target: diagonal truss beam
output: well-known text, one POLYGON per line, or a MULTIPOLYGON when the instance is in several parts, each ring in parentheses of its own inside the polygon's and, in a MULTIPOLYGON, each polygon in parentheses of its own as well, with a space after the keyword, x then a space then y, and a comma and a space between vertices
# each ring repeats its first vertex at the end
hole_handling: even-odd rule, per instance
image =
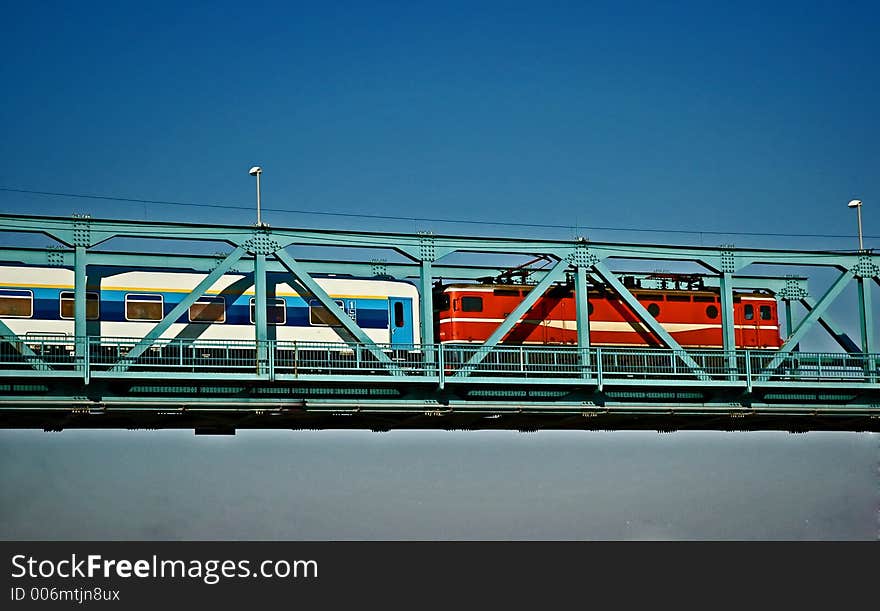
POLYGON ((624 286, 604 263, 600 261, 594 264, 593 268, 599 275, 624 301, 636 315, 644 325, 670 349, 676 352, 685 364, 694 371, 701 380, 709 380, 710 376, 703 370, 691 356, 687 354, 681 346, 641 304, 629 290, 624 286))
POLYGON ((384 363, 394 375, 402 375, 402 371, 393 362, 390 358, 335 302, 324 290, 305 270, 302 265, 282 249, 274 253, 279 262, 296 278, 309 293, 317 299, 331 315, 335 317, 342 327, 382 363, 384 363))
POLYGON ((138 342, 114 367, 111 371, 122 372, 127 370, 134 361, 141 355, 175 322, 204 294, 206 290, 218 281, 247 251, 246 245, 239 245, 213 270, 179 303, 138 342))
POLYGON ((552 284, 563 277, 569 265, 568 260, 560 260, 513 311, 509 314, 501 324, 461 368, 454 377, 465 377, 473 370, 512 329, 519 321, 522 316, 530 309, 552 284))
POLYGON ((22 337, 15 333, 0 319, 0 340, 8 341, 13 348, 18 351, 33 369, 40 371, 51 371, 51 366, 47 363, 28 346, 22 337))
POLYGON ((842 273, 799 325, 793 334, 784 342, 768 365, 763 370, 757 381, 764 382, 768 381, 774 370, 782 363, 785 358, 803 338, 807 331, 811 329, 813 325, 825 312, 840 294, 854 275, 850 269, 842 273))
MULTIPOLYGON (((829 334, 847 353, 854 354, 861 353, 861 349, 845 331, 826 313, 818 318, 817 321, 829 334)), ((800 302, 809 314, 816 306, 816 301, 809 297, 803 297, 800 302)), ((794 332, 792 327, 790 332, 794 332)))

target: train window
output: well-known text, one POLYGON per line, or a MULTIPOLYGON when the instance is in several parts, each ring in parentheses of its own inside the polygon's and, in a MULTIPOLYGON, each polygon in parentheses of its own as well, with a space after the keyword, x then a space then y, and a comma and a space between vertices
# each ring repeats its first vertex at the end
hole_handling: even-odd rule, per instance
POLYGON ((592 315, 594 311, 594 306, 592 302, 588 302, 588 316, 592 315))
POLYGON ((655 318, 659 315, 660 311, 660 307, 655 303, 650 303, 652 304, 649 304, 647 309, 650 314, 655 318))
POLYGON ((771 320, 771 309, 769 305, 761 305, 759 309, 760 317, 761 320, 771 320))
POLYGON ((448 293, 441 293, 435 300, 435 307, 436 311, 448 311, 450 307, 450 297, 448 293))
POLYGON ((483 312, 483 301, 482 297, 466 296, 461 297, 461 308, 463 312, 483 312))
POLYGON ((400 328, 405 325, 404 306, 402 302, 398 301, 394 303, 393 313, 394 319, 394 323, 395 327, 400 328))
POLYGON ((125 294, 125 316, 126 320, 135 321, 160 321, 163 317, 163 296, 156 294, 125 294))
POLYGON ((648 294, 640 293, 636 293, 635 296, 638 300, 642 301, 655 302, 659 302, 664 300, 664 297, 661 295, 648 294))
POLYGON ((713 319, 717 318, 719 313, 718 308, 714 305, 710 305, 706 307, 706 314, 709 319, 713 319))
POLYGON ((677 302, 690 302, 692 298, 688 295, 679 295, 671 294, 666 296, 666 301, 677 302))
MULTIPOLYGON (((272 299, 267 299, 267 324, 272 325, 282 325, 286 324, 286 301, 282 298, 276 298, 272 299)), ((255 315, 256 309, 254 296, 249 300, 250 320, 251 324, 255 324, 255 315)))
POLYGON ((493 294, 495 296, 506 296, 519 297, 521 292, 517 289, 494 289, 493 294))
POLYGON ((716 300, 714 296, 698 295, 693 296, 693 302, 703 302, 714 303, 716 300))
POLYGON ((0 317, 21 318, 30 318, 33 314, 33 293, 29 290, 0 290, 0 317))
MULTIPOLYGON (((309 308, 310 324, 314 326, 340 326, 339 320, 325 307, 318 301, 318 300, 312 299, 309 303, 309 308)), ((344 311, 344 302, 340 300, 334 301, 338 307, 344 311)))
MULTIPOLYGON (((72 291, 62 291, 60 294, 60 318, 65 319, 73 319, 75 316, 74 312, 75 302, 75 293, 72 291)), ((86 320, 95 320, 99 319, 99 294, 96 292, 86 292, 86 320)))
POLYGON ((754 320, 754 306, 751 304, 746 304, 744 307, 744 316, 745 320, 754 320))
POLYGON ((225 302, 225 298, 218 296, 203 296, 196 301, 189 309, 189 322, 213 322, 222 323, 226 321, 225 302))

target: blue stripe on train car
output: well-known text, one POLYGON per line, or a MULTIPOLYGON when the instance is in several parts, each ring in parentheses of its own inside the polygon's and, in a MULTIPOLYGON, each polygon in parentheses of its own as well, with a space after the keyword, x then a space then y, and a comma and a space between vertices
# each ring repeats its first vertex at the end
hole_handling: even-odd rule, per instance
MULTIPOLYGON (((162 293, 115 291, 102 291, 99 307, 100 322, 128 322, 125 317, 125 295, 161 295, 163 299, 163 316, 168 314, 185 296, 181 293, 162 293)), ((33 318, 43 320, 61 320, 60 311, 60 296, 62 292, 73 292, 69 289, 16 287, 1 290, 9 295, 22 296, 33 294, 33 318)), ((347 308, 354 301, 355 319, 358 325, 365 329, 387 329, 389 324, 388 297, 377 299, 347 299, 347 308)), ((283 297, 286 304, 286 326, 303 327, 311 327, 310 316, 310 309, 305 299, 298 297, 283 297)), ((243 295, 231 301, 227 296, 226 317, 225 324, 242 325, 250 325, 250 295, 243 295)), ((188 313, 184 313, 176 322, 189 325, 188 313)))

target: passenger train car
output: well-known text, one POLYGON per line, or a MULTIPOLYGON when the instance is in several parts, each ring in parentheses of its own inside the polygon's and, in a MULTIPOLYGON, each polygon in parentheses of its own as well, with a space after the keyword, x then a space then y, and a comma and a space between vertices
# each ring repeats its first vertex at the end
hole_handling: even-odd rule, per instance
MULTIPOLYGON (((90 336, 142 338, 204 278, 205 274, 133 271, 119 273, 111 272, 93 281, 92 269, 86 297, 86 312, 90 336)), ((74 272, 68 268, 0 267, 0 319, 18 335, 70 337, 74 336, 74 272)), ((320 277, 315 280, 357 324, 377 343, 407 346, 420 343, 419 296, 416 287, 407 282, 343 277, 320 277)), ((163 334, 162 338, 186 337, 213 340, 254 340, 255 300, 251 277, 231 273, 223 276, 163 334)), ((267 310, 270 337, 279 340, 338 343, 343 341, 333 328, 339 323, 317 300, 302 296, 288 283, 290 276, 267 274, 270 293, 267 310)))
MULTIPOLYGON (((485 341, 505 318, 518 306, 533 287, 526 285, 492 285, 452 284, 444 287, 436 296, 438 340, 442 343, 480 343, 485 341)), ((682 347, 705 348, 722 348, 719 290, 640 289, 633 289, 634 296, 682 347)), ((556 286, 543 295, 503 340, 503 344, 578 344, 574 293, 571 287, 556 286)), ((662 345, 618 295, 610 291, 590 290, 588 294, 588 308, 591 345, 605 346, 658 347, 662 345)), ((771 292, 734 293, 733 299, 736 346, 742 348, 777 348, 782 346, 776 300, 771 292)))

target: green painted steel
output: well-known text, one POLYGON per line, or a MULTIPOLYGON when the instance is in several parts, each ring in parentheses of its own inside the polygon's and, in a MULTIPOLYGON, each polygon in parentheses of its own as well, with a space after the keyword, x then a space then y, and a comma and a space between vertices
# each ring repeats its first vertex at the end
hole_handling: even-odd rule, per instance
MULTIPOLYGON (((735 320, 733 302, 732 274, 726 271, 721 273, 720 278, 720 297, 722 324, 722 344, 723 350, 730 352, 734 351, 736 347, 735 320)), ((730 363, 729 366, 733 367, 735 363, 730 363)))
POLYGON ((577 343, 579 351, 582 370, 580 375, 585 378, 589 376, 590 366, 591 362, 590 357, 590 341, 588 287, 587 280, 587 270, 585 265, 578 265, 576 271, 575 282, 576 315, 577 333, 577 343))
MULTIPOLYGON (((470 387, 479 382, 515 387, 525 384, 596 387, 600 373, 605 386, 690 386, 711 389, 726 385, 732 387, 785 386, 795 382, 821 388, 837 385, 843 387, 880 389, 867 365, 879 355, 801 352, 781 355, 775 350, 691 350, 686 354, 697 366, 689 365, 681 350, 562 346, 498 346, 489 354, 482 353, 481 345, 404 345, 403 356, 391 370, 365 346, 360 343, 169 339, 130 360, 126 371, 116 367, 120 354, 130 354, 141 338, 91 337, 79 339, 87 346, 89 377, 111 379, 201 380, 202 385, 213 379, 266 380, 257 366, 263 348, 278 380, 312 380, 332 383, 369 382, 373 384, 404 382, 433 386, 442 382, 470 387), (582 351, 588 351, 593 375, 583 378, 582 351), (471 358, 478 353, 484 357, 475 371, 471 358), (474 374, 467 378, 456 375, 468 369, 474 374), (774 370, 770 376, 763 375, 768 368, 774 370)), ((0 342, 0 378, 11 379, 37 373, 46 379, 83 377, 82 364, 77 359, 73 340, 51 336, 32 336, 26 340, 4 336, 0 342), (30 355, 45 362, 46 369, 35 373, 30 355), (25 343, 28 354, 20 349, 25 343)), ((376 344, 381 354, 395 347, 390 344, 376 344)))
POLYGON ((266 254, 256 253, 254 260, 254 313, 253 318, 255 326, 255 337, 257 344, 257 374, 262 375, 270 375, 270 367, 268 353, 265 346, 268 339, 268 316, 267 311, 268 301, 267 297, 266 254))
MULTIPOLYGON (((75 270, 74 291, 74 333, 75 337, 85 337, 87 333, 86 290, 87 288, 87 260, 86 247, 77 245, 74 249, 74 266, 75 270)), ((77 359, 83 362, 86 357, 85 352, 85 345, 82 341, 77 344, 77 359)))
POLYGON ((519 239, 124 221, 103 219, 0 215, 0 231, 40 233, 60 241, 59 249, 0 247, 0 264, 63 267, 74 271, 74 337, 17 337, 0 319, 0 411, 43 406, 48 410, 72 408, 103 414, 105 405, 148 411, 184 403, 202 410, 260 409, 277 400, 277 409, 366 409, 436 413, 485 409, 490 396, 493 414, 515 409, 572 414, 644 406, 645 413, 682 412, 721 413, 740 408, 746 416, 759 406, 763 413, 807 413, 805 406, 828 413, 880 417, 875 328, 870 282, 880 283, 880 256, 871 253, 601 243, 578 240, 519 239), (685 350, 645 309, 617 277, 625 273, 648 280, 650 274, 611 271, 620 259, 695 262, 708 271, 701 281, 721 293, 723 350, 685 350), (89 337, 86 309, 89 274, 97 267, 192 271, 208 276, 144 338, 89 337), (500 277, 507 269, 479 258, 480 254, 526 256, 532 261, 520 268, 537 285, 482 345, 435 345, 432 291, 435 279, 479 280, 500 277), (378 344, 333 302, 312 275, 331 274, 411 280, 420 289, 421 342, 408 347, 378 344), (255 291, 255 339, 239 342, 157 338, 234 263, 236 274, 253 275, 255 291), (289 273, 339 320, 342 343, 276 342, 267 318, 268 273, 289 273), (787 329, 787 340, 779 351, 736 350, 732 290, 765 289, 773 291, 790 314, 792 300, 800 301, 808 311, 803 320, 787 329), (544 292, 568 274, 575 287, 578 346, 509 346, 501 341, 544 292), (667 346, 664 350, 591 346, 587 297, 590 282, 603 284, 617 292, 647 328, 667 346), (120 237, 176 239, 182 242, 213 242, 234 247, 231 255, 154 254, 94 247, 120 237), (753 264, 838 268, 842 274, 816 303, 809 296, 805 277, 761 277, 741 273, 753 264), (858 278, 859 346, 828 316, 828 309, 853 277, 858 278), (283 249, 289 247, 328 246, 398 252, 404 261, 364 258, 295 259, 283 249), (795 351, 807 331, 819 323, 846 352, 822 353, 795 351), (474 262, 449 264, 441 259, 453 253, 467 255, 474 262), (551 269, 541 268, 534 261, 557 261, 551 269))
MULTIPOLYGON (((426 345, 434 344, 434 318, 433 295, 432 272, 432 265, 431 261, 425 260, 421 262, 420 271, 420 282, 421 344, 426 345)), ((433 352, 428 354, 429 362, 433 362, 433 352)))
MULTIPOLYGON (((874 329, 874 315, 872 305, 871 285, 870 281, 859 277, 857 281, 862 353, 873 354, 877 352, 877 348, 874 329)), ((872 358, 867 361, 867 370, 872 379, 876 376, 877 370, 877 361, 872 358)))

